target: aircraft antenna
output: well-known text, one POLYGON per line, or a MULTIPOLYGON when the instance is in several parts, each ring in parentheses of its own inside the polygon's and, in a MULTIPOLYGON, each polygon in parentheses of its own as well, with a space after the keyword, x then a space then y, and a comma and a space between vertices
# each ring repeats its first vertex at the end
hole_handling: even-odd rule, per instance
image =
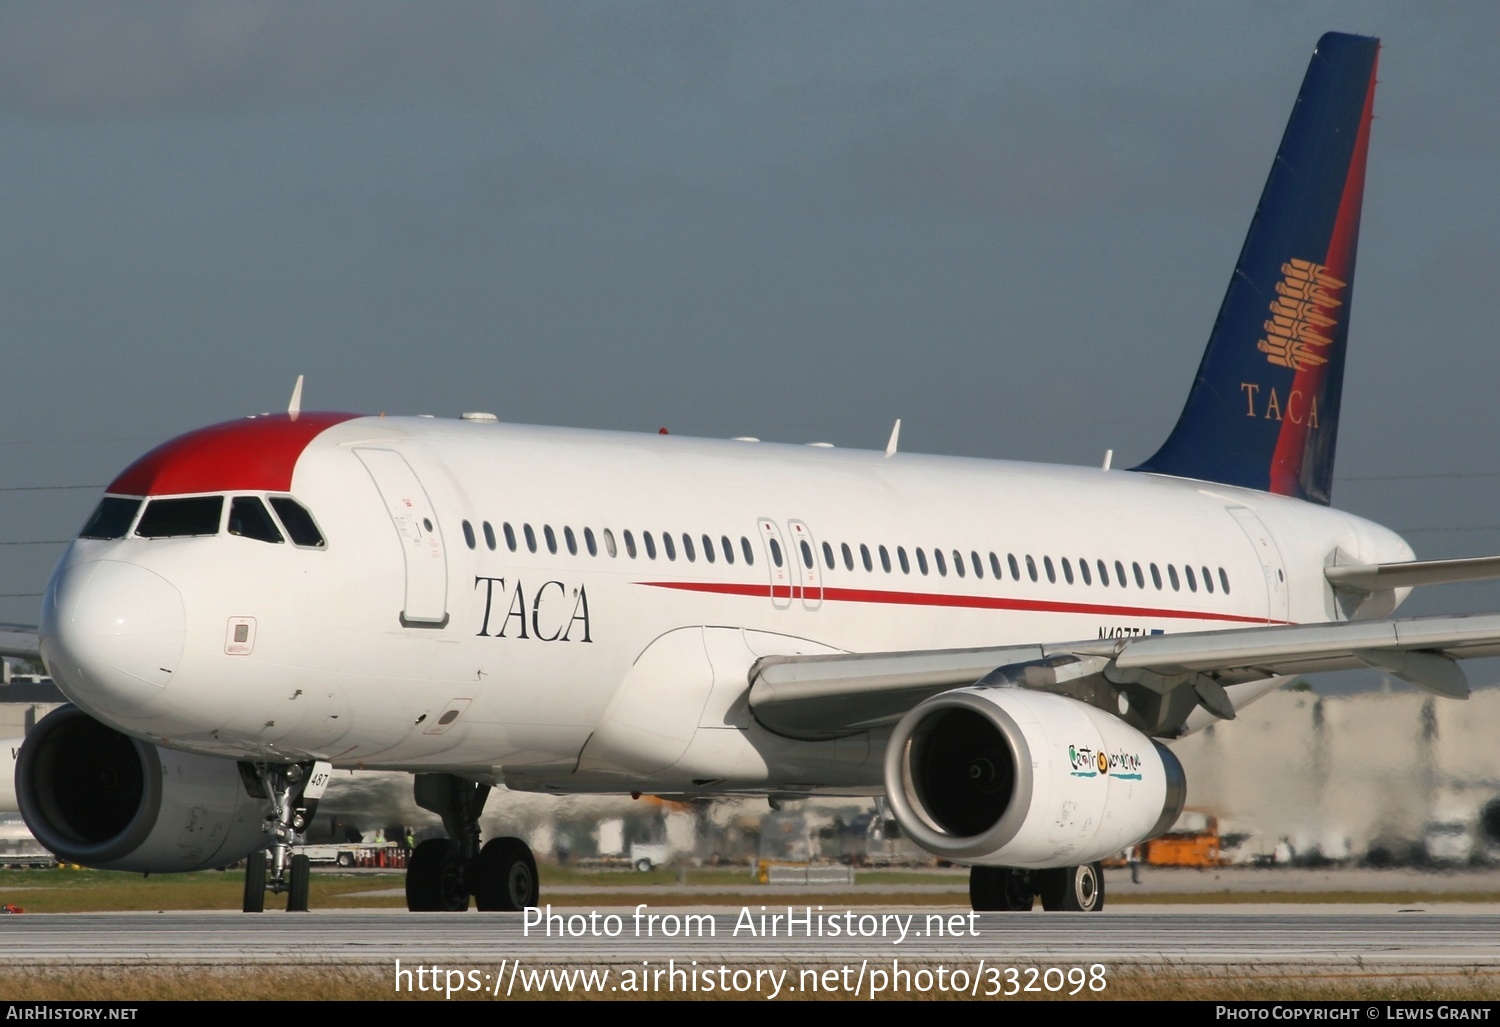
POLYGON ((1102 470, 1107 471, 1111 469, 1113 454, 1113 448, 1107 449, 1102 466, 1102 470))
POLYGON ((296 379, 287 410, 288 415, 292 420, 296 420, 301 411, 301 401, 304 378, 304 376, 299 374, 296 379))
POLYGON ((895 422, 885 450, 885 456, 890 457, 896 454, 901 425, 901 421, 898 417, 895 422))

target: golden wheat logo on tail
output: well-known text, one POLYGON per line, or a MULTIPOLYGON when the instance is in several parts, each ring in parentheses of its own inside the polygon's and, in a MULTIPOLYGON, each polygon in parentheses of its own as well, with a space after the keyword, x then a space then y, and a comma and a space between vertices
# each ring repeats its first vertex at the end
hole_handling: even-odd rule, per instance
POLYGON ((1325 265, 1294 258, 1280 266, 1284 277, 1274 286, 1278 297, 1269 304, 1271 319, 1264 322, 1266 336, 1259 340, 1258 347, 1272 364, 1300 370, 1324 364, 1328 360, 1322 351, 1333 343, 1328 331, 1338 324, 1333 312, 1343 302, 1334 295, 1348 283, 1328 275, 1325 265))

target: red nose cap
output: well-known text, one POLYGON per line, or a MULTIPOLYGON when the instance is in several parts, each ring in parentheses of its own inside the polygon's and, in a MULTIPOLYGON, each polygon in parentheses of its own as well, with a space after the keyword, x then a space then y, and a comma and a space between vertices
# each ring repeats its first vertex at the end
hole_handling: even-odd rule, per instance
POLYGON ((202 428, 165 442, 132 463, 106 488, 109 493, 140 496, 233 491, 289 491, 296 462, 310 441, 330 427, 362 415, 338 412, 313 412, 296 415, 273 414, 244 418, 202 428))

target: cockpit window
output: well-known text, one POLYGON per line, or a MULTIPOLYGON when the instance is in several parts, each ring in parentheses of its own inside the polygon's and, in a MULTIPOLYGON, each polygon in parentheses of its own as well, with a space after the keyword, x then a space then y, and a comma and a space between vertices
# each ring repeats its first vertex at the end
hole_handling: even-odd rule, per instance
POLYGON ((126 535, 142 503, 141 499, 105 496, 79 534, 81 538, 98 539, 120 539, 126 535))
POLYGON ((268 499, 292 540, 297 546, 321 548, 325 546, 325 541, 309 512, 291 497, 273 496, 268 499))
POLYGON ((148 538, 207 536, 218 534, 224 496, 204 496, 197 497, 152 500, 147 506, 136 529, 136 535, 148 538))
POLYGON ((230 534, 270 543, 283 543, 284 539, 261 500, 253 496, 239 496, 232 499, 227 529, 230 534))

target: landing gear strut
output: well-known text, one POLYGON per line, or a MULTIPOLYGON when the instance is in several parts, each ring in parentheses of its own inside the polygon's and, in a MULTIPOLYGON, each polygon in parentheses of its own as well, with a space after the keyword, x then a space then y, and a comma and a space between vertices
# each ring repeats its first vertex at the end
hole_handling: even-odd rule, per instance
POLYGON ((412 853, 406 873, 407 908, 412 911, 466 911, 471 895, 480 911, 517 911, 536 904, 539 890, 536 864, 528 845, 514 837, 492 839, 481 847, 478 821, 491 787, 446 774, 418 774, 415 781, 416 804, 441 816, 449 838, 424 840, 412 853))
POLYGON ((1101 864, 1096 862, 1079 866, 1033 871, 1015 868, 974 866, 970 872, 970 898, 974 911, 1030 911, 1036 897, 1040 897, 1045 911, 1101 911, 1104 903, 1104 882, 1101 864))
POLYGON ((251 795, 271 800, 272 810, 261 827, 272 839, 269 848, 252 852, 247 858, 242 908, 244 912, 263 912, 266 892, 287 894, 287 912, 307 911, 309 907, 310 859, 304 854, 290 855, 290 848, 313 815, 330 773, 330 764, 320 762, 301 764, 242 763, 239 768, 251 795))

